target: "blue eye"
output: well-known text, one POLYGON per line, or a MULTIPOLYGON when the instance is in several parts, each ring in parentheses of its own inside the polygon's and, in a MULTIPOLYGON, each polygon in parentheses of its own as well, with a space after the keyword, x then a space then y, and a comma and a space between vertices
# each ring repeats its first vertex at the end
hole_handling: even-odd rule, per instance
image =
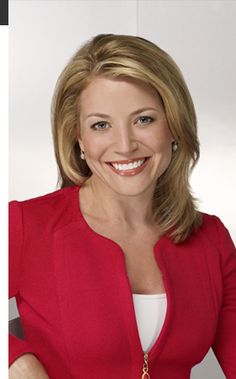
POLYGON ((155 120, 151 117, 149 116, 141 116, 139 117, 137 122, 141 124, 142 125, 149 124, 153 121, 155 120))
POLYGON ((101 122, 98 122, 92 125, 91 128, 97 130, 105 130, 109 127, 108 123, 104 121, 99 121, 101 122))

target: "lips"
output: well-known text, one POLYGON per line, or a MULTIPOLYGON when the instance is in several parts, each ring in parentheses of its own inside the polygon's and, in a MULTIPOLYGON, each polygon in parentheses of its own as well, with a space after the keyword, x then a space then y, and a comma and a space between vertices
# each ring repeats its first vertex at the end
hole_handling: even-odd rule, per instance
POLYGON ((137 158, 133 159, 116 161, 108 162, 106 162, 111 169, 115 172, 120 175, 125 176, 135 175, 142 171, 146 165, 150 157, 140 157, 142 158, 137 158))

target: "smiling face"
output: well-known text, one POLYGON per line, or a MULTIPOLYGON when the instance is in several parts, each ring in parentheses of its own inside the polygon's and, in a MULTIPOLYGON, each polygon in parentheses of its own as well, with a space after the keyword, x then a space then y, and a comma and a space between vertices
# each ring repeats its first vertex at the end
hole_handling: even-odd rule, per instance
POLYGON ((113 79, 97 77, 83 91, 80 98, 80 132, 79 141, 81 149, 85 152, 86 161, 93 174, 90 179, 97 189, 110 190, 121 195, 135 196, 149 190, 153 192, 158 178, 165 172, 171 160, 173 138, 169 129, 161 99, 153 88, 135 79, 113 79))

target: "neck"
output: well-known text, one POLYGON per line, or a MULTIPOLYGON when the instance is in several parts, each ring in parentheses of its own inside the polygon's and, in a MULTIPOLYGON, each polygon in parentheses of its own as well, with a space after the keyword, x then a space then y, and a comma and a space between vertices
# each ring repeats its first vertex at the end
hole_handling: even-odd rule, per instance
POLYGON ((116 222, 124 224, 132 229, 137 229, 139 226, 144 225, 150 226, 153 224, 152 215, 152 201, 154 189, 149 189, 145 192, 134 196, 122 195, 116 193, 106 186, 98 186, 90 177, 83 185, 80 191, 81 196, 80 197, 81 204, 80 205, 82 213, 90 215, 96 218, 103 219, 107 221, 111 220, 112 223, 116 222))

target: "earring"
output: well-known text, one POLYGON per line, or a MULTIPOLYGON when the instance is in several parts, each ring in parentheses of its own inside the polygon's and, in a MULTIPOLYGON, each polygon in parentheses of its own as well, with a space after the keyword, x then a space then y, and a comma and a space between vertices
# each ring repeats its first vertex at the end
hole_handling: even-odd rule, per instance
POLYGON ((85 156, 84 151, 81 150, 80 154, 80 158, 83 160, 85 160, 85 156))
POLYGON ((172 144, 172 151, 174 152, 178 149, 178 145, 176 141, 173 141, 172 144))

